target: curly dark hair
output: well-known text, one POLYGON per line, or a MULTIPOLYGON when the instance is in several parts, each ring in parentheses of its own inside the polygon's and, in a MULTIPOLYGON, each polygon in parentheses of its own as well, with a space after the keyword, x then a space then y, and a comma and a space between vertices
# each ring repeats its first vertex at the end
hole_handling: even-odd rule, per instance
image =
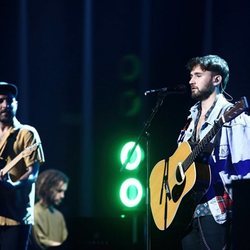
POLYGON ((38 199, 42 199, 48 204, 52 203, 51 202, 51 198, 53 194, 53 192, 58 186, 60 182, 67 183, 69 182, 69 179, 67 175, 60 171, 55 169, 47 169, 49 170, 45 170, 38 175, 38 178, 36 184, 36 198, 38 199))
POLYGON ((229 67, 226 61, 220 57, 216 55, 208 55, 201 57, 197 57, 191 58, 188 62, 186 66, 189 71, 191 71, 194 67, 199 65, 201 68, 201 69, 214 72, 222 76, 222 82, 221 87, 222 93, 226 88, 227 84, 229 80, 229 67))

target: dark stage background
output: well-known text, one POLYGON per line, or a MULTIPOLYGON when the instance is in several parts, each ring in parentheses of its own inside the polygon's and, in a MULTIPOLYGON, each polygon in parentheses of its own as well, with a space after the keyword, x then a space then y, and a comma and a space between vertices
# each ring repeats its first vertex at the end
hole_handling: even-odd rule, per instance
MULTIPOLYGON (((70 176, 70 185, 64 202, 61 207, 66 217, 70 232, 69 243, 71 249, 78 249, 75 244, 81 244, 81 249, 113 249, 145 247, 145 201, 139 211, 129 212, 124 220, 119 217, 124 212, 119 201, 118 192, 121 176, 119 158, 119 151, 124 140, 137 138, 156 103, 156 96, 144 96, 145 91, 152 88, 173 87, 180 83, 188 85, 189 75, 184 66, 190 57, 208 54, 218 54, 227 60, 231 70, 230 81, 227 91, 237 100, 242 96, 250 96, 248 75, 250 71, 250 35, 249 28, 250 18, 248 1, 215 0, 193 1, 177 0, 173 1, 131 0, 34 0, 0 0, 0 81, 15 82, 19 88, 19 105, 18 118, 23 122, 35 126, 39 132, 42 140, 47 163, 41 168, 58 168, 70 176)), ((150 169, 160 160, 171 155, 176 148, 176 139, 185 122, 191 102, 188 95, 168 95, 148 130, 150 134, 150 169)), ((171 249, 166 236, 151 224, 152 249, 171 249)), ((145 176, 146 167, 145 160, 140 175, 145 176)), ((140 143, 145 147, 145 139, 140 143)))

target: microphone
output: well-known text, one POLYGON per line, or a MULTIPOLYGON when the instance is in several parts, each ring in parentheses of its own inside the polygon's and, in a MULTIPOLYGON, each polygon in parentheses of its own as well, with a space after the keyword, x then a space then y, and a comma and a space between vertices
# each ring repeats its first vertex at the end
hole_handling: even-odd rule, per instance
POLYGON ((145 96, 155 94, 160 94, 164 93, 169 94, 184 94, 186 93, 186 89, 187 89, 185 85, 181 84, 179 85, 178 85, 174 87, 165 87, 158 89, 149 90, 144 93, 145 96))

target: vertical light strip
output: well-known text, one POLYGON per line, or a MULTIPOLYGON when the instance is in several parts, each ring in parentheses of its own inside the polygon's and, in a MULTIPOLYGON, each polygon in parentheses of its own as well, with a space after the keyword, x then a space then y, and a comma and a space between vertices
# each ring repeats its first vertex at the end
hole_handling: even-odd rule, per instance
POLYGON ((80 199, 80 216, 90 217, 93 213, 92 208, 93 199, 92 180, 93 163, 92 160, 92 109, 93 108, 92 99, 92 88, 93 83, 92 74, 92 0, 84 0, 83 23, 83 74, 82 87, 83 85, 82 102, 83 132, 81 141, 82 141, 81 167, 82 171, 80 183, 81 187, 82 199, 80 199))
POLYGON ((19 7, 19 80, 16 84, 18 85, 20 94, 18 97, 19 102, 23 104, 19 106, 19 111, 20 115, 22 118, 23 122, 29 122, 28 119, 29 119, 28 114, 29 101, 28 74, 28 47, 27 43, 28 39, 27 18, 27 0, 21 0, 23 1, 19 1, 20 6, 19 7))

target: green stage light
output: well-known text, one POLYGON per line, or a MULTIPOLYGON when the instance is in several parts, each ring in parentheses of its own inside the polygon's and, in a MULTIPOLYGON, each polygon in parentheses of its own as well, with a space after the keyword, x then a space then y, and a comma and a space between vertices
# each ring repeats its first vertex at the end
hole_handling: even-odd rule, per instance
MULTIPOLYGON (((128 170, 132 170, 136 169, 142 160, 143 156, 142 150, 139 145, 137 145, 133 153, 127 163, 125 168, 128 170)), ((130 152, 135 144, 135 142, 131 142, 133 141, 126 143, 123 147, 120 154, 120 159, 122 164, 124 164, 127 160, 130 152)))
POLYGON ((120 198, 123 204, 127 207, 131 208, 137 206, 140 202, 142 198, 143 194, 143 189, 141 184, 137 179, 133 178, 128 178, 130 179, 126 179, 122 184, 120 188, 120 198))

